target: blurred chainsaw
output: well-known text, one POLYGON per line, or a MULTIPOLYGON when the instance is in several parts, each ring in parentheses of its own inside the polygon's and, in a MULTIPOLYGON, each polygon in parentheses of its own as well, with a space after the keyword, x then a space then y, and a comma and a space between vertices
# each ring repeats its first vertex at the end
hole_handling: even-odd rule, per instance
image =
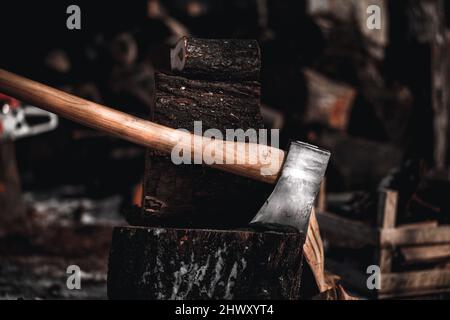
POLYGON ((19 101, 15 99, 0 93, 0 141, 11 140, 15 140, 26 137, 36 135, 53 130, 58 126, 58 116, 54 114, 32 106, 22 105, 19 101))

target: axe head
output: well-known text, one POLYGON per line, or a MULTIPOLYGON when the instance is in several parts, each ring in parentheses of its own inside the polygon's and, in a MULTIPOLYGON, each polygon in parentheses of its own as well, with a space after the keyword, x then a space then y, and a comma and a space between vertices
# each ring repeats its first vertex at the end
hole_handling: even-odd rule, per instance
POLYGON ((285 160, 281 174, 275 187, 272 193, 249 225, 253 227, 285 232, 295 232, 304 234, 306 236, 311 211, 322 180, 324 176, 330 156, 330 152, 302 142, 292 142, 285 160))

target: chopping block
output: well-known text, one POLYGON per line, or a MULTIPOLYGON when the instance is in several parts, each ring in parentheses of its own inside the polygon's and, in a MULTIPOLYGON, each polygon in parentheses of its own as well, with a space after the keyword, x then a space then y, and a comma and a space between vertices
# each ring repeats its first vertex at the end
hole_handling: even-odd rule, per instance
POLYGON ((108 276, 108 298, 113 299, 201 300, 209 299, 299 299, 301 295, 300 285, 302 270, 302 247, 305 239, 299 234, 287 234, 271 232, 229 231, 135 227, 119 227, 114 230, 109 261, 108 276))

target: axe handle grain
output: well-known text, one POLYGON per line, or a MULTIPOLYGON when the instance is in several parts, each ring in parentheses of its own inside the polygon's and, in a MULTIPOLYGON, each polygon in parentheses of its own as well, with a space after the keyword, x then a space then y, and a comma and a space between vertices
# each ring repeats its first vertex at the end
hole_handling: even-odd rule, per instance
POLYGON ((244 151, 256 146, 249 143, 227 142, 228 146, 233 143, 231 148, 215 148, 216 143, 224 146, 223 141, 204 138, 182 131, 156 124, 119 111, 78 97, 6 71, 0 68, 0 92, 4 93, 20 100, 42 108, 66 118, 98 130, 149 148, 155 149, 170 155, 175 147, 191 151, 191 159, 196 155, 203 155, 205 148, 212 150, 221 150, 214 159, 222 158, 223 165, 218 162, 209 165, 218 169, 235 174, 268 183, 275 183, 284 161, 284 152, 279 149, 267 146, 258 145, 260 154, 264 154, 267 158, 251 162, 248 158, 248 153, 244 151), (271 174, 260 174, 269 166, 271 174), (226 163, 225 159, 237 159, 232 163, 226 163), (268 163, 267 159, 275 160, 268 163))

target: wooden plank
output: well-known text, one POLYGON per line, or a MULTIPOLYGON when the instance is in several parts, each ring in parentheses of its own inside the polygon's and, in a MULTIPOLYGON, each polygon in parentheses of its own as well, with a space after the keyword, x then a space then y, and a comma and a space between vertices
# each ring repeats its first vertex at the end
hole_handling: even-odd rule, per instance
POLYGON ((398 273, 382 274, 381 279, 381 287, 380 294, 395 294, 399 295, 401 294, 414 295, 423 290, 429 290, 433 291, 435 289, 440 290, 445 289, 450 291, 450 269, 435 269, 437 270, 421 271, 398 273))
POLYGON ((433 288, 435 289, 417 289, 413 291, 402 292, 392 293, 385 293, 379 292, 378 295, 378 299, 382 300, 389 299, 403 299, 412 298, 416 299, 418 298, 425 297, 427 298, 439 296, 441 294, 450 293, 450 288, 445 288, 439 289, 433 288))
POLYGON ((377 230, 361 222, 356 221, 344 218, 328 212, 317 212, 317 218, 321 230, 326 238, 328 233, 334 237, 340 237, 347 240, 348 239, 358 242, 362 245, 364 244, 377 245, 379 239, 377 230))
POLYGON ((378 226, 380 229, 389 228, 394 228, 396 224, 397 212, 398 192, 391 190, 385 190, 380 193, 379 204, 377 219, 378 226))
MULTIPOLYGON (((397 210, 398 192, 390 190, 387 190, 380 192, 379 197, 377 219, 378 229, 394 228, 396 224, 397 214, 397 210)), ((392 267, 393 253, 393 249, 390 247, 384 247, 380 246, 376 248, 376 253, 379 266, 382 273, 387 273, 391 272, 392 267)))
POLYGON ((406 247, 400 249, 401 254, 403 259, 405 263, 409 264, 418 263, 429 263, 443 261, 450 259, 450 245, 434 245, 432 246, 406 247))
POLYGON ((381 246, 385 247, 388 246, 416 245, 443 244, 450 243, 450 226, 440 226, 438 227, 434 227, 415 229, 386 229, 380 230, 380 236, 381 246))
POLYGON ((394 252, 392 248, 388 247, 390 248, 377 247, 375 251, 377 256, 376 259, 378 259, 378 266, 380 267, 380 271, 383 273, 388 273, 392 271, 392 267, 393 255, 394 252))
POLYGON ((389 172, 392 168, 401 165, 404 151, 391 143, 382 143, 360 138, 356 138, 340 132, 322 132, 313 142, 318 145, 329 150, 332 154, 330 165, 334 167, 340 177, 340 186, 345 189, 352 190, 357 190, 369 185, 376 186, 389 172))
POLYGON ((414 223, 401 225, 397 226, 397 229, 402 230, 414 229, 427 228, 433 228, 438 227, 438 222, 434 220, 435 221, 425 221, 414 223))

